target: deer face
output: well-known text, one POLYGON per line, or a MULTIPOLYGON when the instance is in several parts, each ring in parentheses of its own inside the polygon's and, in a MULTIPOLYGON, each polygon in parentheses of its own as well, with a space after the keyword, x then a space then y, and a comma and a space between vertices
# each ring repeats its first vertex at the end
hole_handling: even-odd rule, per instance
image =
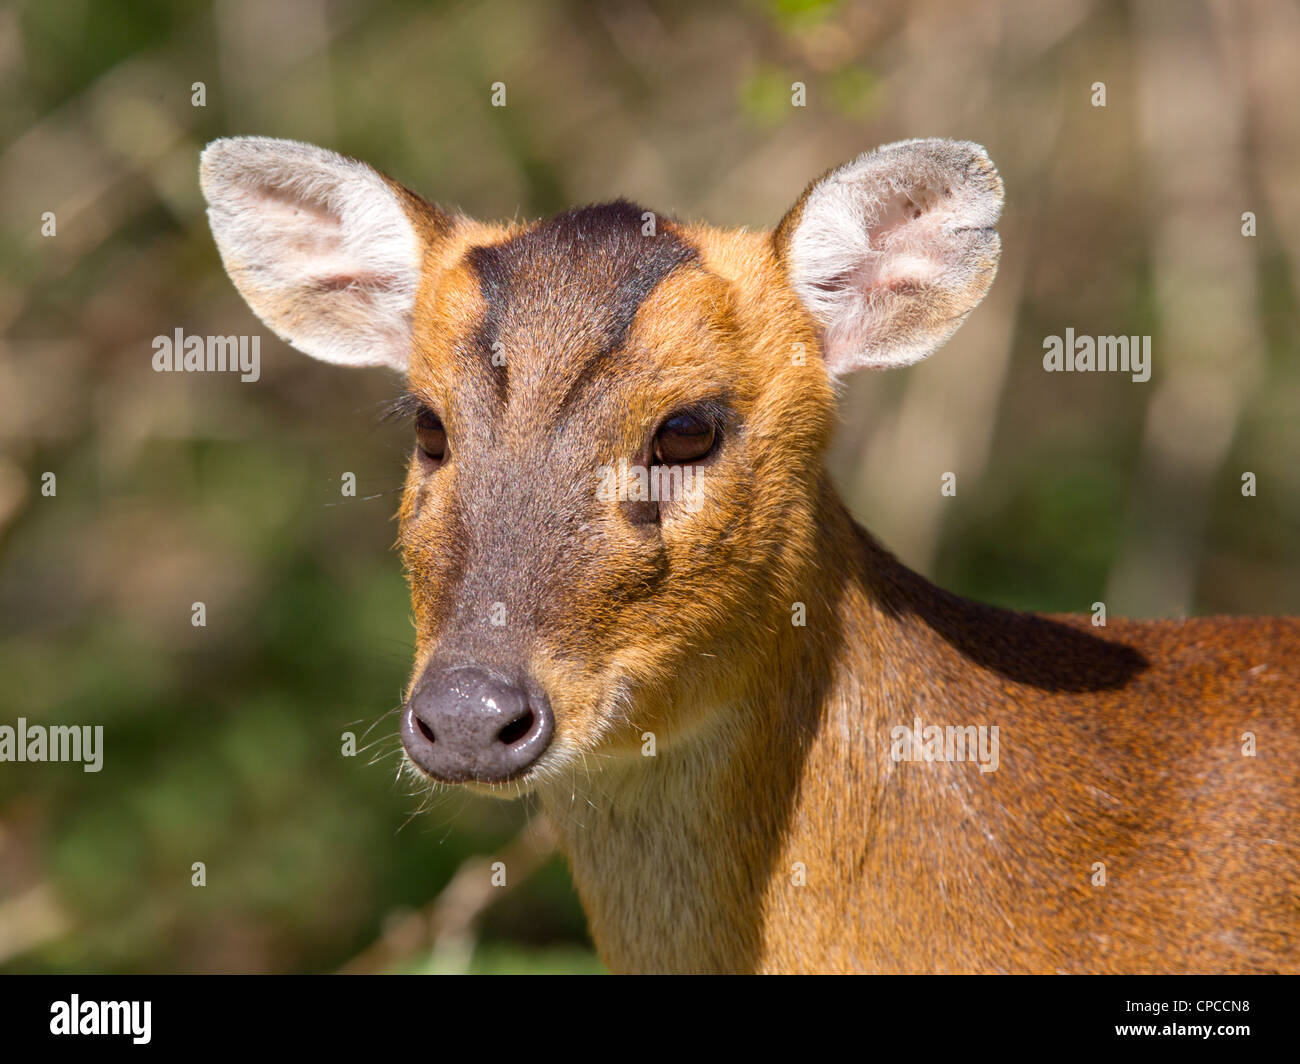
POLYGON ((442 212, 361 164, 303 144, 254 139, 215 142, 204 154, 203 182, 214 232, 230 275, 255 311, 288 342, 328 362, 389 365, 407 374, 401 407, 412 420, 414 441, 401 509, 400 544, 411 587, 418 648, 401 731, 412 764, 434 779, 516 794, 593 756, 637 756, 646 732, 667 743, 707 724, 710 710, 736 703, 763 668, 795 602, 817 597, 809 586, 828 489, 821 464, 834 412, 832 379, 852 369, 914 361, 938 346, 982 296, 996 267, 1000 184, 975 146, 913 141, 865 157, 813 184, 774 233, 733 233, 669 222, 623 201, 570 211, 533 225, 495 228, 442 212))

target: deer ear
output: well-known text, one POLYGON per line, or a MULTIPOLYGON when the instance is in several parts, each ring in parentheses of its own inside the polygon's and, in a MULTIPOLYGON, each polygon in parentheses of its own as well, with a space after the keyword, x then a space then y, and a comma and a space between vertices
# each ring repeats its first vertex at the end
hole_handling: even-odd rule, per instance
POLYGON ((210 223, 225 269, 248 304, 269 328, 300 351, 324 361, 355 366, 384 365, 404 371, 409 361, 414 303, 427 243, 451 222, 447 216, 367 165, 317 147, 292 141, 263 138, 230 138, 211 142, 201 155, 200 178, 210 223))
POLYGON ((774 242, 797 296, 821 328, 824 358, 831 374, 838 377, 863 367, 884 368, 915 363, 937 350, 981 300, 995 277, 1001 243, 994 229, 1003 201, 1002 181, 982 148, 974 143, 929 139, 895 143, 864 154, 813 183, 775 231, 774 242))

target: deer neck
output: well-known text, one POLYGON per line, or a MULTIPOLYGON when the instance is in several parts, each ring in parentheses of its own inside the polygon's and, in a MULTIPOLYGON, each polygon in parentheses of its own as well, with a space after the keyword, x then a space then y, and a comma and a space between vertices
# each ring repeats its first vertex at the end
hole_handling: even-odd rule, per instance
POLYGON ((865 822, 879 775, 879 755, 868 738, 878 730, 880 655, 903 621, 874 604, 868 567, 874 547, 839 504, 822 514, 826 547, 805 573, 807 625, 793 625, 789 611, 779 616, 779 633, 741 698, 710 710, 705 725, 650 757, 614 757, 541 791, 542 807, 556 824, 601 955, 615 971, 757 971, 769 966, 763 931, 784 893, 829 857, 816 842, 827 780, 815 778, 832 771, 850 784, 838 792, 838 805, 856 806, 855 826, 865 822))

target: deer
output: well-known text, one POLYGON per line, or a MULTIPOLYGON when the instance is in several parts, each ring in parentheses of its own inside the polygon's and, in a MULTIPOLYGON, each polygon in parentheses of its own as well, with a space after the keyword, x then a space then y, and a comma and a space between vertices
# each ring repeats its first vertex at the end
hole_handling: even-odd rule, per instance
POLYGON ((396 408, 414 431, 396 536, 411 595, 416 652, 399 719, 404 762, 418 785, 534 801, 554 826, 601 958, 610 971, 649 973, 1247 973, 1300 971, 1300 618, 1125 620, 1018 612, 961 598, 906 567, 857 523, 833 487, 825 460, 843 380, 855 372, 909 366, 940 348, 989 291, 999 262, 1003 181, 981 145, 944 139, 910 139, 866 152, 811 182, 774 229, 734 230, 676 220, 620 199, 532 221, 485 223, 427 201, 371 166, 313 145, 238 136, 209 143, 199 166, 211 231, 227 274, 255 315, 288 345, 327 363, 395 369, 405 382, 396 408), (636 471, 615 484, 608 469, 636 471))

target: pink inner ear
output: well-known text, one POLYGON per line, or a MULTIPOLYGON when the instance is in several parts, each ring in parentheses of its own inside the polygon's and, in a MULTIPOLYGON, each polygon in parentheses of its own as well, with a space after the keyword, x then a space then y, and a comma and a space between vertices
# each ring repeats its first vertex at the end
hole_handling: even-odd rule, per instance
POLYGON ((925 357, 941 344, 980 300, 994 277, 1000 246, 994 227, 1002 205, 1002 184, 983 149, 972 143, 933 139, 901 142, 861 156, 814 184, 792 217, 797 219, 782 252, 796 293, 822 330, 827 367, 837 375, 859 368, 905 365, 925 357))
POLYGON ((932 198, 922 188, 910 192, 900 190, 890 196, 882 197, 880 209, 877 215, 877 221, 869 227, 875 245, 884 240, 897 229, 919 220, 933 205, 932 198))
POLYGON ((854 289, 865 298, 879 292, 906 293, 920 288, 939 277, 943 269, 942 264, 919 253, 875 256, 865 261, 860 269, 855 272, 843 287, 854 289))
POLYGON ((921 186, 905 191, 901 190, 882 198, 875 222, 868 227, 868 237, 872 249, 877 252, 876 283, 887 287, 908 278, 919 283, 937 276, 954 253, 951 229, 958 216, 952 204, 950 190, 921 186))
POLYGON ((856 263, 827 277, 810 280, 810 285, 820 292, 869 299, 874 293, 904 293, 915 290, 941 276, 953 251, 951 235, 945 230, 955 221, 957 213, 950 205, 951 189, 925 186, 903 189, 877 190, 872 182, 864 182, 858 193, 873 206, 872 217, 865 223, 865 240, 856 263))
POLYGON ((202 173, 211 224, 227 270, 250 306, 274 332, 309 355, 339 364, 405 366, 409 355, 412 312, 422 258, 421 240, 395 189, 369 167, 310 146, 254 138, 216 142, 205 151, 202 173))
POLYGON ((276 241, 283 253, 309 258, 326 257, 338 248, 343 239, 341 219, 324 205, 304 198, 293 189, 260 183, 248 193, 249 209, 255 211, 259 219, 259 227, 267 239, 276 241))
POLYGON ((369 293, 393 289, 400 285, 403 279, 394 274, 378 272, 358 272, 352 273, 334 273, 313 278, 312 286, 315 290, 323 292, 335 292, 351 289, 351 294, 360 298, 367 298, 369 293))
POLYGON ((308 199, 290 186, 276 185, 265 182, 260 182, 249 190, 249 197, 256 201, 257 208, 264 211, 284 210, 296 214, 306 214, 314 216, 320 224, 337 225, 339 220, 336 213, 332 211, 325 205, 308 199))

